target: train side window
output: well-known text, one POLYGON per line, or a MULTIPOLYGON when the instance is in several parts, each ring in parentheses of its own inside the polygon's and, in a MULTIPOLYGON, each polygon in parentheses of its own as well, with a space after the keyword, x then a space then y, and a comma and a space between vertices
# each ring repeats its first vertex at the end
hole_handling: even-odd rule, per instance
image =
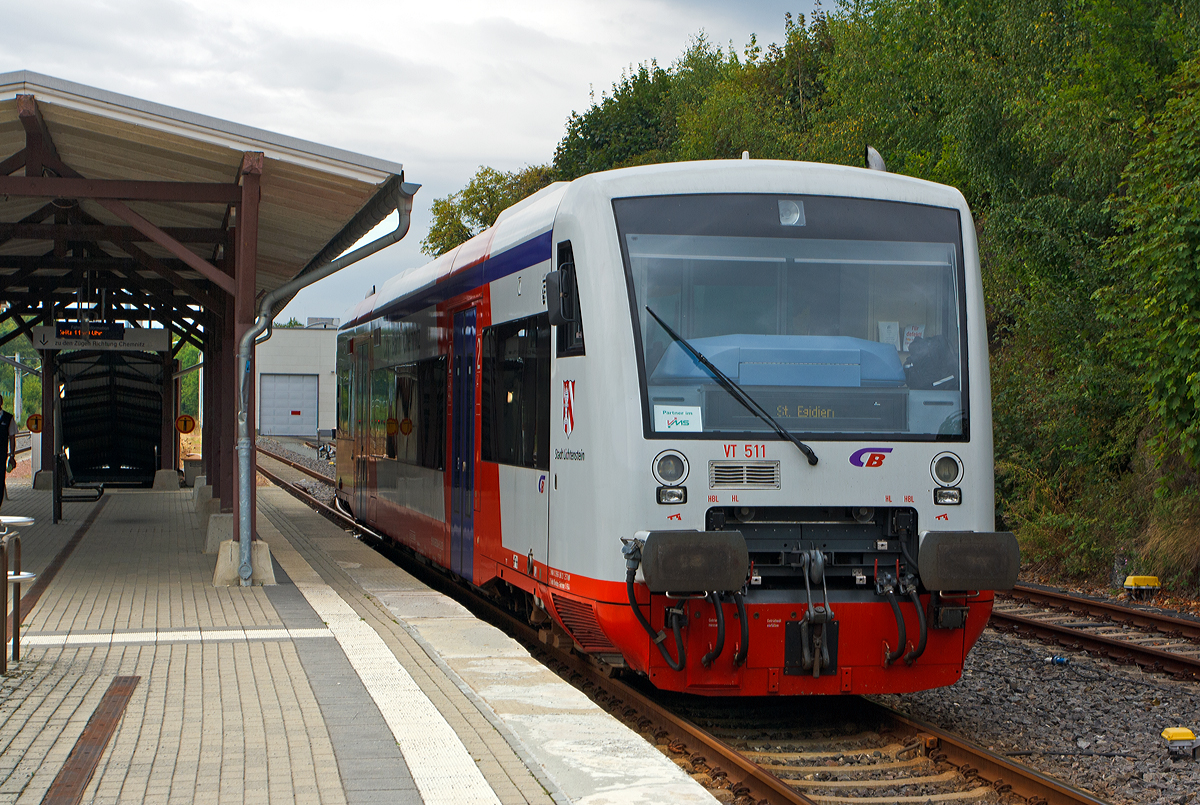
POLYGON ((573 251, 570 240, 558 243, 557 267, 562 276, 562 285, 564 294, 567 298, 568 309, 572 311, 572 320, 557 327, 556 345, 558 357, 585 355, 584 335, 573 251))
POLYGON ((550 366, 549 323, 546 313, 536 316, 488 327, 483 330, 482 359, 482 416, 481 453, 484 460, 523 467, 549 469, 550 392, 549 385, 550 366))
POLYGON ((386 455, 403 463, 442 471, 444 466, 446 427, 446 357, 440 356, 394 367, 388 370, 391 378, 390 396, 387 401, 387 419, 395 419, 395 433, 386 434, 386 455))
POLYGON ((446 405, 447 371, 447 360, 445 356, 416 362, 416 394, 417 400, 416 435, 416 464, 428 468, 443 471, 445 462, 447 415, 446 405))

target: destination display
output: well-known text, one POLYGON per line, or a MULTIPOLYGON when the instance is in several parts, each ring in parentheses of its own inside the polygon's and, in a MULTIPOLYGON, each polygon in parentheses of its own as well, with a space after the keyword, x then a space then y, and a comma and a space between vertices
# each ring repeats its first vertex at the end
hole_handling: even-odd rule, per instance
POLYGON ((125 326, 119 323, 101 322, 57 322, 55 326, 56 336, 61 339, 86 340, 100 339, 123 340, 125 333, 125 326))
MULTIPOLYGON (((866 432, 903 431, 907 429, 907 392, 873 389, 818 390, 802 388, 785 388, 765 389, 760 387, 748 389, 752 397, 784 427, 795 432, 833 431, 866 432)), ((761 430, 763 426, 761 421, 723 390, 717 389, 705 394, 705 428, 711 430, 761 430)))

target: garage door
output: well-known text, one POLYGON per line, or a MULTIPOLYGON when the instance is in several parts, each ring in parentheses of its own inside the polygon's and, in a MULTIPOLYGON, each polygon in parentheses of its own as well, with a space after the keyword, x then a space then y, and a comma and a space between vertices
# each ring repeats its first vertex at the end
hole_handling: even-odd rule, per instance
POLYGON ((259 403, 260 407, 260 434, 266 436, 290 436, 315 437, 317 430, 318 398, 318 376, 294 374, 265 374, 261 376, 259 403))

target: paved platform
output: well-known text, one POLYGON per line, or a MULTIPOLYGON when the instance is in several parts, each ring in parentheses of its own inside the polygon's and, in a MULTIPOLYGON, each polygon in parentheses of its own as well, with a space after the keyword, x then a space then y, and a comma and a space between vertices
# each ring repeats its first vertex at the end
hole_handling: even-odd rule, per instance
POLYGON ((31 515, 38 522, 21 530, 24 569, 43 573, 75 537, 76 545, 23 621, 21 662, 11 666, 0 687, 0 802, 384 803, 712 803, 712 797, 655 749, 534 661, 520 646, 278 489, 260 487, 258 528, 271 546, 278 584, 270 587, 213 588, 214 555, 206 555, 190 492, 114 491, 101 504, 66 503, 64 521, 51 526, 49 493, 11 486, 1 513, 31 515), (113 679, 140 676, 102 754, 88 736, 105 721, 113 679), (74 780, 83 797, 62 800, 74 764, 89 753, 100 756, 90 781, 74 780))

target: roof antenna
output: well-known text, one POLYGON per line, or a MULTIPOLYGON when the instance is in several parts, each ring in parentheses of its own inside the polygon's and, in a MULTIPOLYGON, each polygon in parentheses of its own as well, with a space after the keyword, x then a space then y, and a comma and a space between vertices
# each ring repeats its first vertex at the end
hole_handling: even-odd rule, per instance
POLYGON ((873 170, 888 172, 884 160, 877 150, 870 146, 866 146, 864 155, 866 167, 873 170))

